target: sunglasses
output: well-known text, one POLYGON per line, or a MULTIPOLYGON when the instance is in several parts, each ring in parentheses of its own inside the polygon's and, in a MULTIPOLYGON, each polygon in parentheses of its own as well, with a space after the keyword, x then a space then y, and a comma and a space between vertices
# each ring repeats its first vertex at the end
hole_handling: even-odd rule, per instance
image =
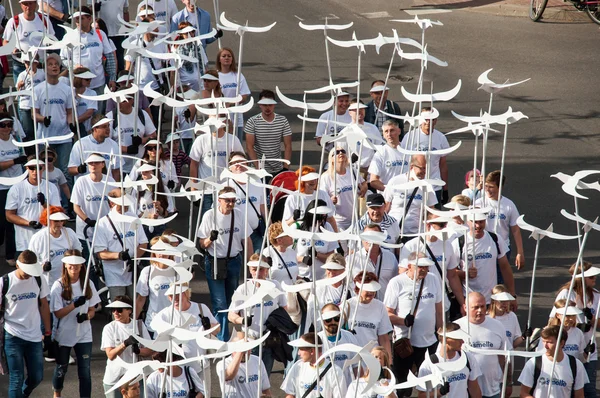
POLYGON ((27 169, 31 171, 33 171, 37 169, 39 166, 39 169, 43 169, 45 167, 42 165, 38 166, 28 166, 27 169))
POLYGON ((233 204, 236 202, 236 199, 220 199, 222 200, 226 203, 233 204))
POLYGON ((112 311, 115 312, 116 312, 120 314, 126 309, 124 308, 113 308, 112 311))
POLYGON ((326 320, 324 320, 324 323, 329 323, 334 322, 339 323, 340 321, 340 316, 337 316, 326 320))
POLYGON ((155 146, 147 146, 147 150, 150 151, 156 151, 157 149, 157 147, 155 146))
POLYGON ((54 160, 54 158, 50 157, 46 159, 44 158, 42 158, 41 161, 46 161, 47 159, 47 162, 53 162, 54 160))
POLYGON ((3 123, 0 123, 0 128, 12 128, 13 126, 13 122, 7 122, 3 123))
POLYGON ((336 155, 342 154, 346 154, 346 150, 342 149, 338 149, 337 151, 336 149, 336 155))

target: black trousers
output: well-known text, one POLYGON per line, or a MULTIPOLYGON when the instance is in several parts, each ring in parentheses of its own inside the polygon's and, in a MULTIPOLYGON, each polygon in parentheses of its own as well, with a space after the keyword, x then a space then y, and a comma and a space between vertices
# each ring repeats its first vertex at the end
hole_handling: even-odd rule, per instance
MULTIPOLYGON (((413 354, 406 358, 402 359, 395 354, 393 358, 393 371, 398 384, 407 381, 408 371, 415 367, 414 373, 418 376, 418 370, 423 362, 426 354, 430 355, 434 354, 439 343, 437 342, 428 347, 413 347, 413 354)), ((405 397, 410 397, 412 392, 412 388, 407 389, 396 390, 398 398, 405 397)))
POLYGON ((6 215, 4 210, 6 205, 8 189, 4 190, 0 190, 0 245, 5 244, 5 260, 16 259, 16 246, 14 225, 6 220, 6 215))

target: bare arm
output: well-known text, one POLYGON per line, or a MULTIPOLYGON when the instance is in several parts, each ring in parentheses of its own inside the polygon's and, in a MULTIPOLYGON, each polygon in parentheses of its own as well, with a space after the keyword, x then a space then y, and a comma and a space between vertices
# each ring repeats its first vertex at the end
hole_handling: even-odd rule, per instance
POLYGON ((385 186, 381 180, 379 176, 372 174, 370 176, 370 184, 371 186, 379 191, 383 191, 385 190, 385 186))
POLYGON ((35 111, 35 121, 39 123, 43 123, 44 119, 44 115, 41 115, 40 113, 40 109, 36 108, 35 111))
POLYGON ((94 109, 88 109, 82 114, 78 116, 78 123, 82 123, 89 119, 93 116, 94 112, 94 109))
POLYGON ((436 312, 436 329, 437 329, 443 326, 443 318, 445 315, 443 312, 442 304, 441 300, 440 302, 435 304, 436 312))
POLYGON ((110 252, 107 250, 105 250, 97 253, 98 255, 101 260, 119 260, 119 256, 120 252, 110 252))
POLYGON ((404 323, 404 319, 399 317, 400 316, 396 315, 395 310, 391 308, 387 307, 388 315, 392 324, 392 325, 401 326, 405 326, 404 323))
POLYGON ((73 204, 73 209, 76 214, 83 220, 84 220, 88 217, 81 207, 79 205, 75 204, 73 204))
POLYGON ((448 190, 448 168, 446 158, 445 156, 440 158, 439 164, 441 179, 447 183, 443 186, 443 190, 448 190))
POLYGON ((249 160, 257 160, 257 156, 256 152, 254 148, 255 142, 255 138, 254 134, 250 134, 246 133, 245 135, 246 139, 246 148, 249 160))
POLYGON ((474 381, 469 380, 468 383, 467 387, 468 389, 469 397, 474 398, 481 398, 482 394, 477 380, 472 380, 474 381))
POLYGON ((113 179, 117 182, 119 182, 121 179, 121 174, 120 169, 112 169, 111 172, 113 179))
POLYGON ((70 201, 71 193, 69 189, 68 184, 65 183, 60 185, 61 190, 64 194, 68 201, 69 199, 70 201))
POLYGON ((72 108, 67 108, 66 111, 67 123, 69 124, 73 123, 73 115, 72 108))
MULTIPOLYGON (((522 384, 520 390, 520 398, 533 398, 533 396, 529 393, 531 389, 531 386, 527 386, 522 384)), ((574 393, 577 394, 577 392, 574 393)), ((581 391, 580 389, 579 391, 581 391)))
POLYGON ((502 276, 504 280, 504 284, 512 295, 515 295, 515 289, 514 278, 512 270, 506 256, 504 256, 500 258, 499 257, 498 262, 502 276))
POLYGON ((52 330, 50 313, 48 301, 46 298, 44 298, 40 300, 40 305, 39 309, 43 324, 46 331, 50 331, 52 330))
POLYGON ((17 215, 17 211, 16 209, 14 210, 5 210, 5 213, 7 221, 15 225, 27 227, 29 226, 29 221, 17 215))
POLYGON ((41 4, 40 11, 41 11, 48 14, 52 17, 59 20, 63 21, 66 15, 68 15, 69 14, 62 13, 54 9, 53 7, 49 6, 47 2, 41 2, 41 4))
POLYGON ((391 349, 390 337, 388 333, 383 335, 379 335, 378 337, 378 341, 379 345, 383 347, 390 357, 391 358, 393 357, 391 349))
POLYGON ((517 254, 515 258, 515 264, 520 271, 525 265, 525 259, 523 245, 522 237, 519 225, 511 226, 511 230, 517 250, 517 254))
MULTIPOLYGON (((285 159, 291 162, 292 154, 292 135, 287 136, 283 137, 284 149, 284 159, 285 159)), ((285 164, 284 163, 283 168, 287 169, 289 168, 289 164, 285 164)))
POLYGON ((457 300, 461 307, 461 309, 465 301, 462 288, 462 285, 458 274, 459 270, 457 269, 451 269, 453 270, 448 270, 447 275, 448 282, 452 291, 456 297, 457 300))
POLYGON ((225 370, 225 381, 230 381, 234 379, 237 374, 243 358, 244 354, 245 353, 236 352, 232 354, 232 360, 225 370))
POLYGON ((135 318, 138 319, 148 297, 138 294, 136 300, 136 311, 135 318))

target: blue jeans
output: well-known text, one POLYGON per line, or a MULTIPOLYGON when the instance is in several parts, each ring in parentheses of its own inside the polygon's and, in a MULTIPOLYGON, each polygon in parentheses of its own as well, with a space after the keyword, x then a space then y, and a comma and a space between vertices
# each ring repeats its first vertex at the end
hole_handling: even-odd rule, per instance
POLYGON ((32 109, 19 109, 19 119, 22 125, 22 127, 26 136, 25 141, 29 141, 34 139, 34 128, 32 114, 32 109))
POLYGON ((492 396, 482 396, 482 398, 499 398, 501 397, 501 393, 497 393, 499 394, 496 394, 492 396))
POLYGON ((213 195, 211 194, 207 194, 203 195, 201 212, 202 211, 201 219, 203 218, 205 213, 210 209, 212 208, 213 204, 213 195))
POLYGON ((584 398, 596 398, 596 386, 597 368, 598 362, 598 360, 591 361, 584 363, 584 367, 590 381, 589 383, 584 384, 584 398))
MULTIPOLYGON (((73 177, 68 172, 68 167, 69 159, 73 144, 72 142, 68 142, 60 144, 54 144, 50 146, 57 152, 57 157, 55 161, 55 167, 58 167, 62 171, 65 176, 70 190, 72 191, 73 187, 73 177)), ((59 190, 62 198, 62 191, 59 190)), ((68 203, 65 198, 64 202, 68 203)))
POLYGON ((91 359, 92 343, 88 342, 89 343, 78 343, 73 347, 59 346, 56 361, 56 366, 54 372, 52 381, 54 390, 59 392, 62 391, 66 374, 68 370, 70 353, 72 348, 74 349, 77 360, 78 375, 79 381, 79 396, 87 398, 91 396, 91 390, 92 384, 90 366, 91 359))
POLYGON ((9 377, 8 398, 18 398, 29 397, 35 388, 39 385, 43 378, 43 346, 41 341, 37 342, 32 342, 13 336, 5 331, 5 338, 4 348, 6 356, 9 372, 9 377), (24 367, 27 366, 27 377, 25 378, 24 367))
MULTIPOLYGON (((104 113, 106 109, 106 100, 102 100, 104 101, 97 101, 97 104, 98 108, 96 113, 104 114, 104 113)), ((104 86, 103 86, 93 89, 96 93, 98 95, 103 95, 104 93, 104 86)))
MULTIPOLYGON (((272 349, 268 348, 263 345, 262 350, 262 361, 265 367, 268 376, 270 377, 274 362, 274 359, 272 353, 272 349)), ((252 354, 256 355, 257 357, 259 354, 259 347, 254 347, 256 348, 252 349, 252 354)))
POLYGON ((225 280, 214 280, 213 273, 214 258, 208 255, 205 256, 205 271, 210 294, 212 310, 215 317, 222 327, 217 337, 219 340, 224 341, 229 338, 228 327, 228 320, 227 313, 223 313, 219 311, 228 309, 230 305, 233 294, 239 284, 239 280, 241 265, 241 254, 229 260, 227 266, 227 275, 225 280))
POLYGON ((260 234, 256 232, 253 232, 250 237, 252 242, 253 248, 253 253, 258 253, 260 250, 262 245, 263 239, 263 235, 260 234))
POLYGON ((17 80, 18 82, 18 77, 21 72, 25 71, 25 64, 17 61, 13 58, 12 61, 13 76, 15 87, 16 85, 17 80))

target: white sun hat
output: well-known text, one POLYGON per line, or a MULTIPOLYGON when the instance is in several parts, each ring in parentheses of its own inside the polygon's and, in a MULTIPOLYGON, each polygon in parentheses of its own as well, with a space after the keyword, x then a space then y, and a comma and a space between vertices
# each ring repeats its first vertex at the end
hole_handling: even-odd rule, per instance
POLYGON ((24 272, 28 275, 35 277, 38 277, 42 275, 43 271, 43 269, 41 265, 37 262, 33 264, 30 264, 24 263, 17 259, 16 262, 20 270, 24 272))

